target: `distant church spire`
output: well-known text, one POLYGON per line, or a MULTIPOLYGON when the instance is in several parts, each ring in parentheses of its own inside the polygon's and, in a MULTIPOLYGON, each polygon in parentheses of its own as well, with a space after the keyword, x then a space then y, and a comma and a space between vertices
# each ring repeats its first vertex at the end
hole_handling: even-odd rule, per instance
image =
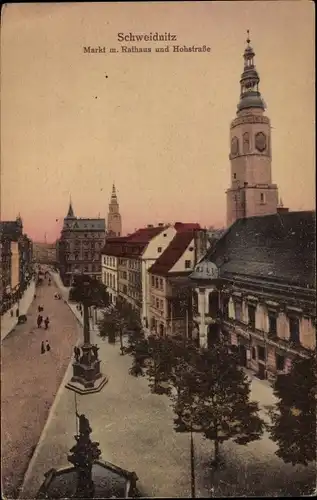
POLYGON ((113 182, 111 197, 109 206, 109 210, 107 224, 107 230, 109 235, 118 236, 122 236, 122 227, 121 216, 119 210, 119 206, 116 191, 115 185, 113 182))
POLYGON ((259 90, 259 86, 260 78, 258 73, 255 67, 254 60, 255 53, 253 49, 250 45, 250 33, 247 29, 247 40, 246 38, 247 47, 245 48, 243 56, 244 60, 244 69, 240 81, 240 101, 238 105, 238 112, 250 108, 261 108, 263 111, 265 108, 265 104, 262 98, 259 90))
POLYGON ((116 199, 117 201, 117 198, 115 184, 113 183, 112 189, 112 193, 111 197, 112 199, 116 199))
POLYGON ((69 207, 68 212, 66 217, 69 218, 75 218, 75 217, 72 205, 72 200, 70 196, 70 198, 69 207))

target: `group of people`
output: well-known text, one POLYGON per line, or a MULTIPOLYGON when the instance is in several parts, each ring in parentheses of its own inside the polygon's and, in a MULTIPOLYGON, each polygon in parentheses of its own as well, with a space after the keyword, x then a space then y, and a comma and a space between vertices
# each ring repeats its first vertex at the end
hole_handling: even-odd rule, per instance
POLYGON ((44 345, 44 341, 41 342, 41 354, 45 353, 47 351, 48 353, 51 349, 50 345, 47 339, 46 341, 46 345, 44 345))
MULTIPOLYGON (((45 330, 49 330, 48 329, 50 322, 49 318, 47 315, 44 320, 44 318, 42 314, 44 310, 43 306, 39 305, 38 307, 38 311, 37 324, 38 328, 41 328, 42 324, 44 323, 45 330)), ((47 339, 44 345, 44 341, 41 342, 41 354, 45 354, 43 353, 48 352, 52 349, 48 341, 47 339)), ((49 286, 51 283, 51 279, 49 274, 46 270, 44 277, 49 280, 48 281, 49 286)))
POLYGON ((45 330, 47 330, 50 322, 48 315, 44 320, 42 314, 40 313, 44 311, 44 309, 42 306, 38 306, 38 312, 37 325, 39 329, 41 327, 43 322, 44 322, 45 328, 45 330))

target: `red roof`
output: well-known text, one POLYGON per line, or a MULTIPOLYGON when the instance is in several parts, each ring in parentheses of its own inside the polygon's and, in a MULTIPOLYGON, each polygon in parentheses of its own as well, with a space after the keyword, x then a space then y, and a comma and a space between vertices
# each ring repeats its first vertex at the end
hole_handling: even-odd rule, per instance
POLYGON ((174 226, 177 231, 185 231, 190 230, 201 229, 199 224, 197 223, 186 223, 176 222, 174 226))
MULTIPOLYGON (((182 226, 178 226, 177 232, 173 239, 169 245, 152 266, 150 267, 149 272, 150 273, 158 275, 166 275, 170 270, 173 267, 183 254, 194 237, 194 233, 195 229, 199 229, 199 225, 193 224, 196 227, 189 228, 183 227, 187 225, 185 224, 180 225, 182 226)), ((176 229, 176 223, 175 226, 176 229)))
POLYGON ((166 229, 166 226, 158 226, 160 227, 142 228, 126 237, 110 237, 106 239, 106 243, 101 253, 112 256, 133 257, 137 257, 141 255, 146 246, 152 238, 159 234, 166 229))
POLYGON ((160 227, 142 228, 138 230, 134 233, 129 236, 129 243, 136 243, 134 242, 141 243, 149 243, 150 240, 154 237, 161 233, 162 231, 166 229, 166 226, 158 226, 160 227))

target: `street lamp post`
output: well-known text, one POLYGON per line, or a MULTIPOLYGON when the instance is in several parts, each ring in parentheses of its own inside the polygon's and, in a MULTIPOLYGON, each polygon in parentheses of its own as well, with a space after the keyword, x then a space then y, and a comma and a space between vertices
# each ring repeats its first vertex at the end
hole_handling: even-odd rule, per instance
POLYGON ((192 423, 191 421, 190 432, 190 452, 191 472, 191 496, 192 498, 196 498, 195 481, 195 462, 194 445, 193 436, 192 423))

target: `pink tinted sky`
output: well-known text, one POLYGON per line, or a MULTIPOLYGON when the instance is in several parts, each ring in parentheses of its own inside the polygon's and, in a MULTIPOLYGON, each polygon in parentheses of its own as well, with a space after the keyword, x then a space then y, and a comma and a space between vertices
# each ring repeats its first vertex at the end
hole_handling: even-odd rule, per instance
MULTIPOLYGON (((1 82, 1 219, 14 219, 20 211, 26 232, 34 239, 43 239, 45 231, 49 242, 58 236, 61 221, 66 213, 71 194, 76 215, 83 217, 106 216, 112 183, 116 183, 125 233, 151 222, 196 221, 204 225, 224 226, 226 218, 225 191, 230 181, 229 146, 229 124, 235 116, 247 29, 251 32, 252 45, 256 53, 255 62, 261 78, 260 87, 272 125, 273 181, 278 184, 284 203, 293 210, 312 209, 315 205, 315 133, 314 6, 313 2, 188 2, 180 3, 32 4, 8 5, 3 12, 1 38, 2 77, 1 82), (179 45, 206 45, 211 47, 211 53, 189 53, 83 54, 83 46, 121 47, 117 37, 118 32, 170 32, 176 34, 179 45)), ((130 45, 154 47, 165 43, 145 42, 130 45)))

